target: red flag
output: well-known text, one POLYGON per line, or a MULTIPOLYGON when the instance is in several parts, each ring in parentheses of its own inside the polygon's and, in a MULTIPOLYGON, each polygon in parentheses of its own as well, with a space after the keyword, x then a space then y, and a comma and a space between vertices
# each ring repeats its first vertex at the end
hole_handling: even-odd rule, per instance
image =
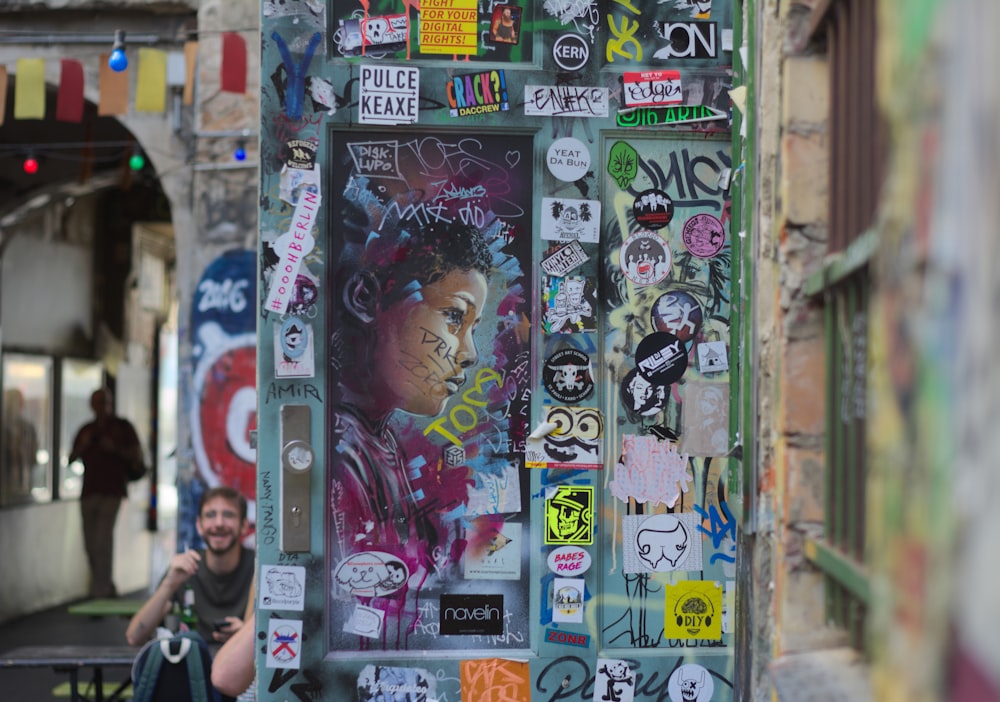
POLYGON ((84 102, 84 78, 82 62, 71 59, 61 59, 61 72, 59 88, 57 95, 56 118, 59 121, 78 123, 82 121, 84 102))
POLYGON ((222 35, 222 56, 220 78, 220 90, 226 92, 245 93, 247 76, 247 52, 245 40, 239 34, 225 31, 222 35))

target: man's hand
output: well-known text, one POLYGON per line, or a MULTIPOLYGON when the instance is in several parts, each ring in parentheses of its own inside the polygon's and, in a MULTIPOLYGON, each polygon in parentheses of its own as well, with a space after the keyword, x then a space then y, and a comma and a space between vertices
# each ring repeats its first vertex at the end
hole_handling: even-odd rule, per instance
POLYGON ((220 642, 225 642, 244 626, 244 622, 239 617, 233 616, 228 616, 213 623, 213 631, 212 636, 215 641, 220 642))
POLYGON ((200 554, 196 551, 189 549, 184 552, 176 554, 172 557, 168 571, 167 577, 174 586, 174 590, 189 579, 195 573, 202 558, 200 554))

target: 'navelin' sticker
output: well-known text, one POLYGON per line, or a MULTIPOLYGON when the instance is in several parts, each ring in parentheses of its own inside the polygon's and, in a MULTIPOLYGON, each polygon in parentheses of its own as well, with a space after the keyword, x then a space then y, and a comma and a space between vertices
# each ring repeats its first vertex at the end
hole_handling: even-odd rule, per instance
POLYGON ((548 555, 547 564, 551 571, 560 575, 566 575, 570 574, 577 575, 584 573, 588 570, 592 562, 590 554, 582 548, 575 546, 562 546, 554 550, 548 555))

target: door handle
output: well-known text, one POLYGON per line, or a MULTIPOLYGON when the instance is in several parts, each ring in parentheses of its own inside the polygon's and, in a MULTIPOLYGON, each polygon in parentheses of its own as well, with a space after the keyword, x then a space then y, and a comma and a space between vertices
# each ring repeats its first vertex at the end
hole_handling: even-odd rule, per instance
POLYGON ((310 436, 311 414, 309 405, 285 404, 280 408, 281 474, 281 551, 286 552, 308 552, 310 548, 310 498, 311 476, 315 458, 310 436))

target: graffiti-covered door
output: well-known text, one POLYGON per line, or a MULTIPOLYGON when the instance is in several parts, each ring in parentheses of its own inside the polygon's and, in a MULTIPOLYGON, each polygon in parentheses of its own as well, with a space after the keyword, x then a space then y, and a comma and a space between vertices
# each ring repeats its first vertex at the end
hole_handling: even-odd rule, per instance
POLYGON ((256 690, 259 700, 472 701, 503 700, 699 701, 733 700, 736 507, 739 503, 729 407, 737 368, 730 341, 732 240, 729 218, 729 56, 732 10, 725 2, 539 3, 445 0, 264 3, 259 264, 256 690))

